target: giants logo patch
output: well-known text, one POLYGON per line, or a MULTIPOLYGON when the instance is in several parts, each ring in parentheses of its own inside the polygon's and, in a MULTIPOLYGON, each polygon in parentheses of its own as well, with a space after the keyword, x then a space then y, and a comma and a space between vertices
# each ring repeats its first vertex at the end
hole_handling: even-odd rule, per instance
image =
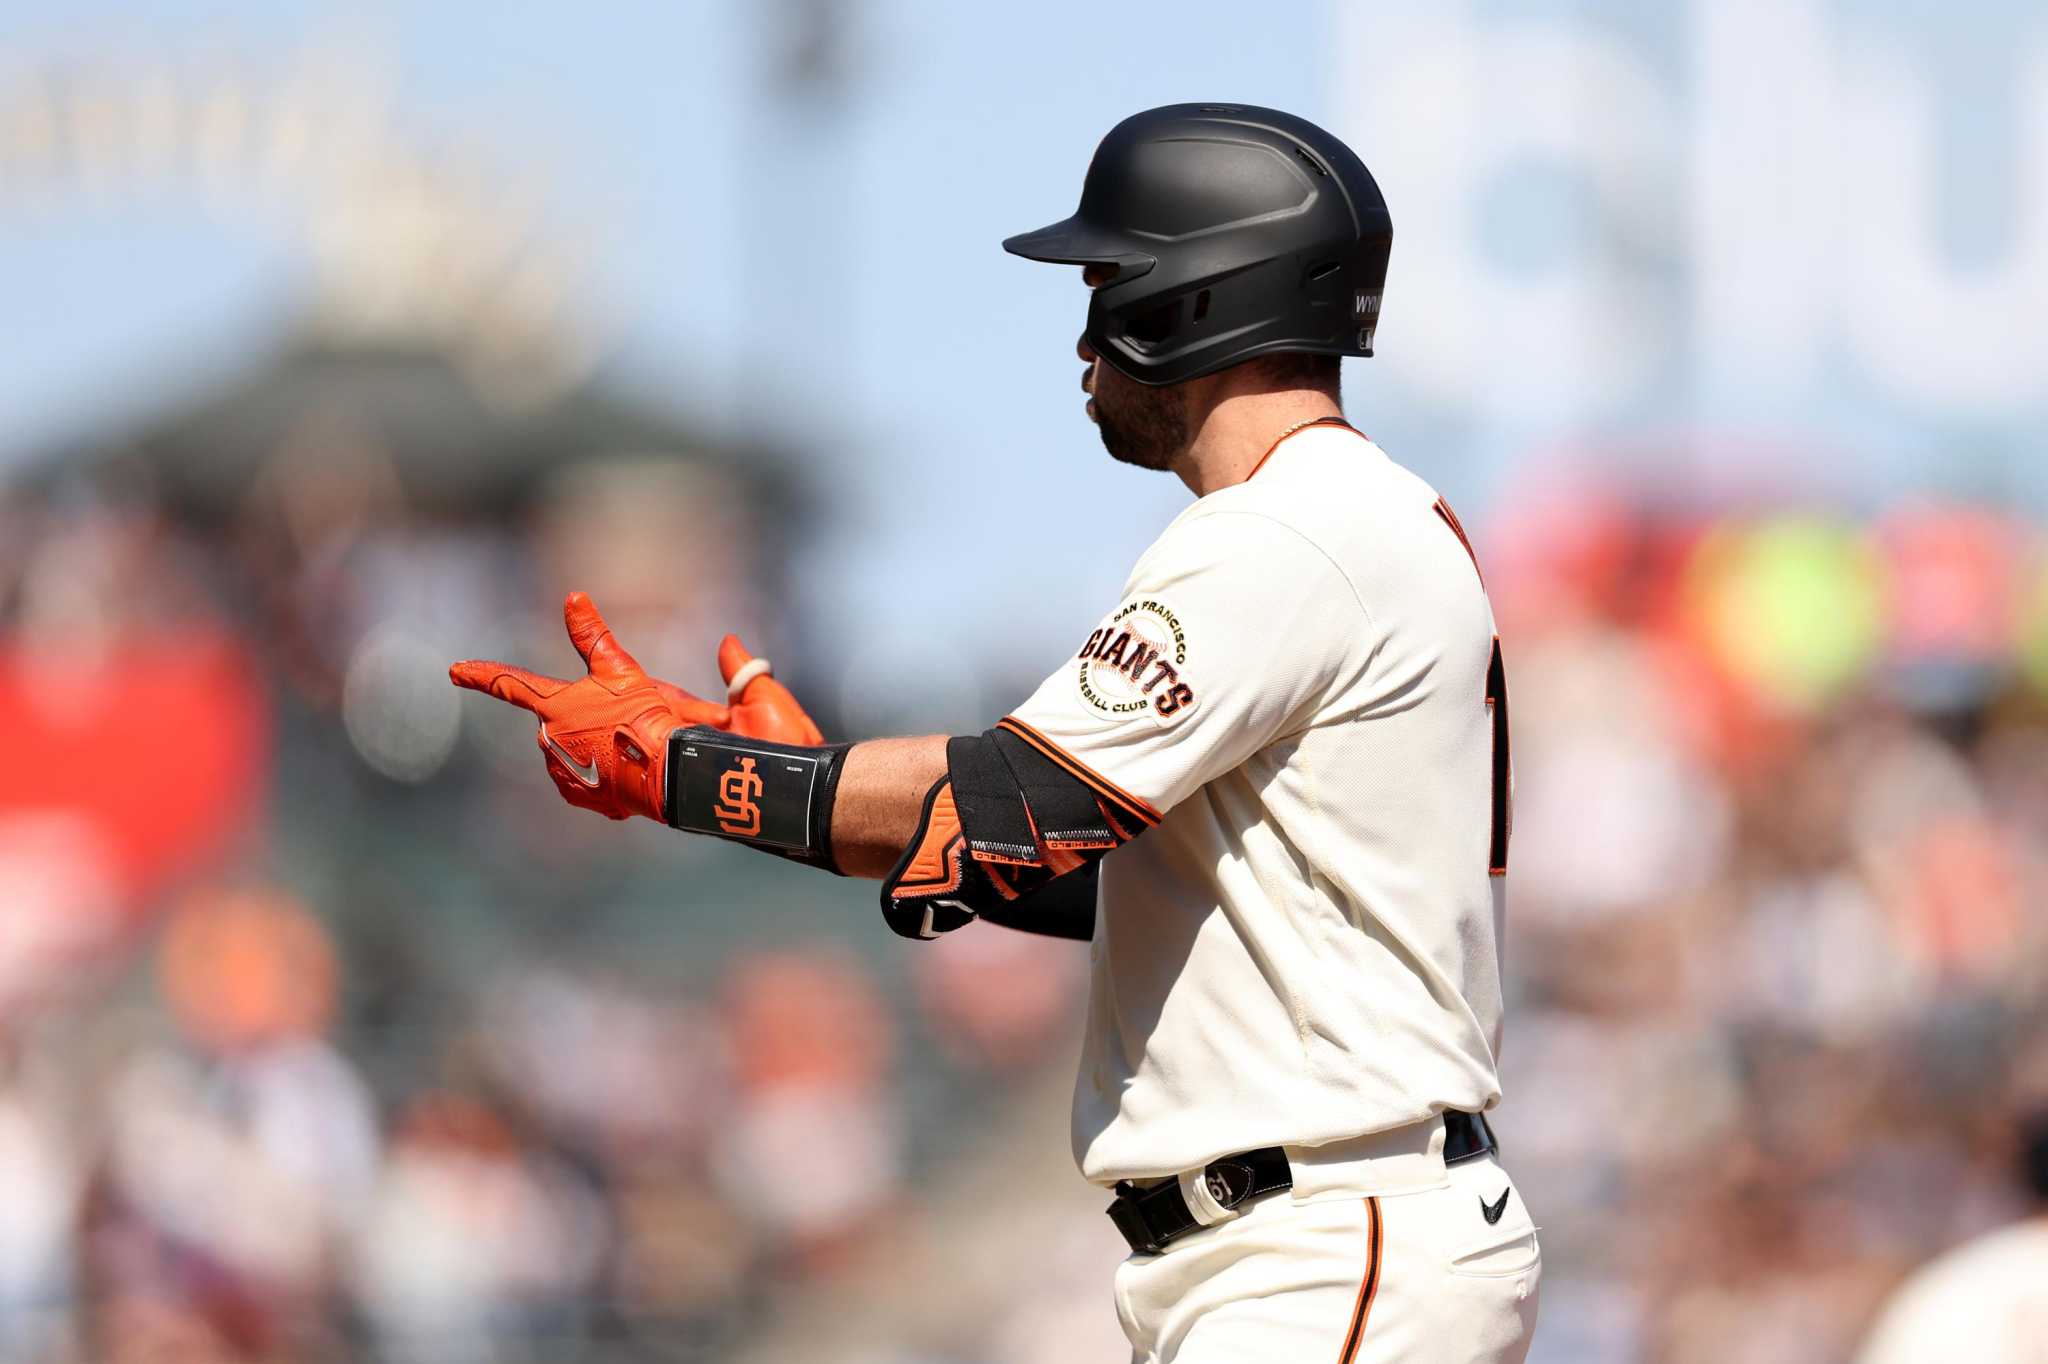
POLYGON ((1177 617, 1162 601, 1140 598, 1125 604, 1091 634, 1078 655, 1078 687, 1083 700, 1102 713, 1119 719, 1143 712, 1162 725, 1176 722, 1197 704, 1196 692, 1183 673, 1187 658, 1187 640, 1177 617))

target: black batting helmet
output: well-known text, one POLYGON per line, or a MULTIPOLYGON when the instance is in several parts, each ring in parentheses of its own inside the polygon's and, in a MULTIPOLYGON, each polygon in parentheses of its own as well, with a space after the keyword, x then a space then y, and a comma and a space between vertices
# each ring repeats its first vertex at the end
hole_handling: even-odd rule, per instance
POLYGON ((1180 103, 1127 117, 1102 140, 1088 169, 1078 210, 1070 218, 1004 241, 1005 250, 1035 260, 1073 264, 1114 264, 1116 276, 1092 295, 1085 338, 1096 352, 1133 380, 1150 385, 1176 384, 1275 351, 1371 356, 1391 243, 1391 220, 1382 194, 1364 164, 1340 140, 1306 120, 1280 111, 1245 105, 1180 103))

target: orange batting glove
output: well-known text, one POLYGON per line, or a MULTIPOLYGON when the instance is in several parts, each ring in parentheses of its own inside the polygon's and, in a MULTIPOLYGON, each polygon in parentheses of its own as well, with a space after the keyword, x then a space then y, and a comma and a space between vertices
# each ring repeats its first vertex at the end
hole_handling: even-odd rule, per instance
POLYGON ((650 676, 618 642, 586 593, 572 592, 565 601, 564 618, 572 643, 588 668, 586 677, 572 681, 548 677, 499 662, 468 660, 450 666, 450 679, 458 686, 484 692, 535 714, 539 720, 537 739, 551 777, 567 802, 620 820, 635 814, 665 823, 665 772, 670 731, 685 726, 731 727, 731 711, 650 676))
POLYGON ((821 746, 826 742, 821 732, 787 688, 773 677, 770 661, 754 657, 733 633, 723 637, 718 652, 718 665, 727 686, 730 724, 720 726, 736 734, 767 741, 803 746, 821 746))

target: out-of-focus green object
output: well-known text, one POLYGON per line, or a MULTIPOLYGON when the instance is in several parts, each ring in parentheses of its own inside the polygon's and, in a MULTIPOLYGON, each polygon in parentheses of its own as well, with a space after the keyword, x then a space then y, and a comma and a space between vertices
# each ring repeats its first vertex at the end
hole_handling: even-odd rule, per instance
POLYGON ((1867 673, 1877 660, 1883 643, 1882 569, 1879 557, 1863 534, 1822 519, 1787 516, 1747 525, 1732 525, 1711 531, 1698 545, 1687 575, 1687 596, 1694 620, 1715 660, 1770 701, 1802 712, 1824 706, 1867 673))
POLYGON ((2035 583, 2025 603, 2021 636, 2022 668, 2034 688, 2048 694, 2048 556, 2044 556, 2044 561, 2037 567, 2035 583))

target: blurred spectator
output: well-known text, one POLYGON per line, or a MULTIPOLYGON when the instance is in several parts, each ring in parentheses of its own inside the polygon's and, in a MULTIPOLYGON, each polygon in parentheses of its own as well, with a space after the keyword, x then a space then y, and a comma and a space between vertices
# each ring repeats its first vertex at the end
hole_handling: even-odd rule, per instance
POLYGON ((2027 1112, 2019 1126, 2020 1156, 2034 1203, 2026 1220, 1986 1234, 1947 1253, 1914 1274, 1889 1301, 1858 1356, 1859 1364, 1916 1364, 1933 1359, 1967 1359, 1976 1364, 2033 1364, 2048 1355, 2048 1104, 2027 1112))
POLYGON ((1054 1043, 1072 1034, 1077 1000, 1085 984, 1086 950, 1069 941, 1010 931, 947 935, 916 955, 912 964, 921 1001, 937 1044, 957 1062, 998 1072, 1015 1071, 1047 1061, 1054 1043))
POLYGON ((57 1080, 32 1043, 0 1024, 0 1353, 11 1359, 57 1358, 70 1335, 70 1305, 76 1293, 73 1268, 82 1171, 65 1126, 57 1080))
POLYGON ((740 960, 725 986, 736 1091, 716 1136, 715 1171, 735 1202, 811 1265, 830 1263, 864 1230, 874 1230, 869 1217, 894 1195, 901 1173, 902 1136, 889 1088, 894 1039, 889 1019, 866 974, 851 963, 826 953, 785 950, 740 960))
POLYGON ((370 1096, 349 1062, 322 1037, 333 1013, 338 981, 332 946, 316 920, 275 890, 199 894, 168 924, 158 959, 160 984, 183 1045, 145 1045, 118 1066, 105 1092, 107 1139, 87 1263, 97 1292, 122 1302, 167 1302, 194 1309, 236 1352, 254 1357, 320 1327, 333 1264, 356 1225, 376 1170, 378 1139, 370 1096))
POLYGON ((521 1357, 533 1339, 571 1343, 581 1335, 580 1304, 598 1272, 609 1231, 597 1200, 556 1161, 525 1146, 502 1118, 481 1103, 453 1095, 429 1094, 415 1101, 399 1121, 390 1156, 366 1215, 354 1272, 355 1287, 384 1358, 405 1361, 487 1361, 521 1357))

